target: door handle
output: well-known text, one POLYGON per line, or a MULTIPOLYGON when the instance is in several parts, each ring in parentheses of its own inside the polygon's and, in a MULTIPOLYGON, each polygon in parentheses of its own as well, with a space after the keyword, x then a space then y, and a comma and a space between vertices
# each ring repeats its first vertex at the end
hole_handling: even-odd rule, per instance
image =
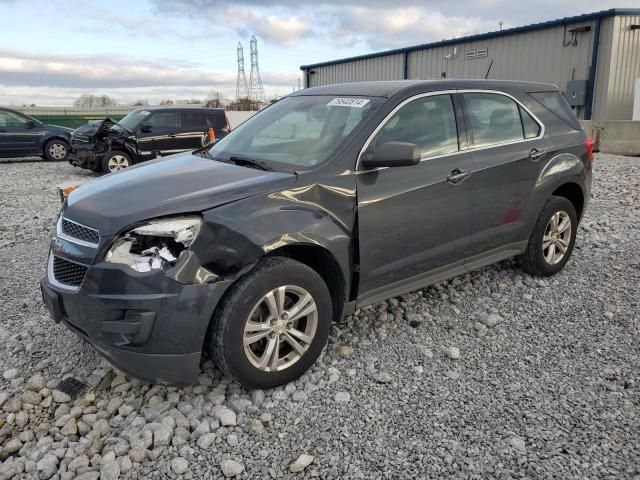
POLYGON ((470 176, 470 172, 466 171, 462 171, 459 169, 454 169, 451 173, 447 178, 448 183, 455 184, 461 183, 465 179, 470 176))
POLYGON ((543 156, 547 154, 546 150, 542 149, 533 148, 529 153, 529 158, 533 160, 537 160, 543 156))

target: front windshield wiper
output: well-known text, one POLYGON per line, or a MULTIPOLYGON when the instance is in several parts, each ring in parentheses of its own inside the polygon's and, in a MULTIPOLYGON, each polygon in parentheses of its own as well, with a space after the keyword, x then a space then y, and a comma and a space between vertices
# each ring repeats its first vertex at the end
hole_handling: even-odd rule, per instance
POLYGON ((248 157, 240 156, 234 156, 229 157, 228 161, 234 163, 238 165, 246 166, 256 168, 267 171, 272 171, 273 169, 268 163, 260 160, 253 159, 248 157))
POLYGON ((214 157, 209 153, 209 149, 211 148, 211 145, 206 145, 204 146, 196 149, 192 151, 192 154, 197 154, 205 158, 208 158, 214 160, 218 160, 218 159, 214 157))

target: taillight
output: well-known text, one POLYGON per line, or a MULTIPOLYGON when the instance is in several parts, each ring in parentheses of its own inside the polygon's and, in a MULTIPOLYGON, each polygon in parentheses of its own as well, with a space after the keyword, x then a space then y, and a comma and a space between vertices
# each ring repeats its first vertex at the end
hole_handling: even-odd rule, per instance
POLYGON ((593 163, 593 156, 594 142, 592 138, 588 136, 586 136, 584 141, 585 147, 589 161, 593 163))

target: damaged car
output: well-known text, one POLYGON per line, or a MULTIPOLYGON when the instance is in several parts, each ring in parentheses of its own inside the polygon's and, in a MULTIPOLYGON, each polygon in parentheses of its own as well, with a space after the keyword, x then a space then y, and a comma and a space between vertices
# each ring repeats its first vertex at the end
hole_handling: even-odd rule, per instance
POLYGON ((72 165, 93 170, 97 172, 115 172, 146 160, 192 150, 202 147, 224 137, 230 130, 229 120, 222 108, 184 107, 146 107, 132 111, 119 121, 109 118, 99 121, 94 121, 80 127, 72 133, 69 161, 72 165))
POLYGON ((555 85, 485 80, 419 80, 332 85, 301 90, 264 109, 212 146, 132 167, 88 183, 71 192, 63 203, 41 285, 43 298, 54 321, 63 323, 120 369, 146 381, 185 385, 197 380, 203 355, 211 357, 222 371, 248 388, 270 388, 290 382, 309 369, 326 345, 331 325, 356 310, 513 256, 530 275, 549 276, 560 272, 572 254, 580 221, 590 198, 593 146, 555 85))

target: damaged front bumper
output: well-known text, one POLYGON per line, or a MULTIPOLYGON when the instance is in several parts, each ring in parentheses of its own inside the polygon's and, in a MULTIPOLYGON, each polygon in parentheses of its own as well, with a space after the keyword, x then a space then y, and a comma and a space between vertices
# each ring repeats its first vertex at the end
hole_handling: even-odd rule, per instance
POLYGON ((190 257, 180 264, 182 270, 171 275, 163 271, 136 272, 128 266, 109 263, 103 260, 93 263, 93 257, 105 251, 114 238, 100 239, 100 245, 97 249, 60 238, 53 239, 46 276, 41 280, 42 298, 54 321, 63 323, 77 335, 92 345, 113 364, 126 373, 148 382, 185 385, 194 383, 198 375, 204 339, 215 308, 232 281, 198 277, 194 258, 190 257), (188 269, 194 274, 189 283, 179 283, 186 278, 188 269))
POLYGON ((97 151, 92 148, 79 148, 72 145, 68 160, 71 165, 83 168, 94 170, 101 168, 102 160, 106 153, 103 151, 97 151))

